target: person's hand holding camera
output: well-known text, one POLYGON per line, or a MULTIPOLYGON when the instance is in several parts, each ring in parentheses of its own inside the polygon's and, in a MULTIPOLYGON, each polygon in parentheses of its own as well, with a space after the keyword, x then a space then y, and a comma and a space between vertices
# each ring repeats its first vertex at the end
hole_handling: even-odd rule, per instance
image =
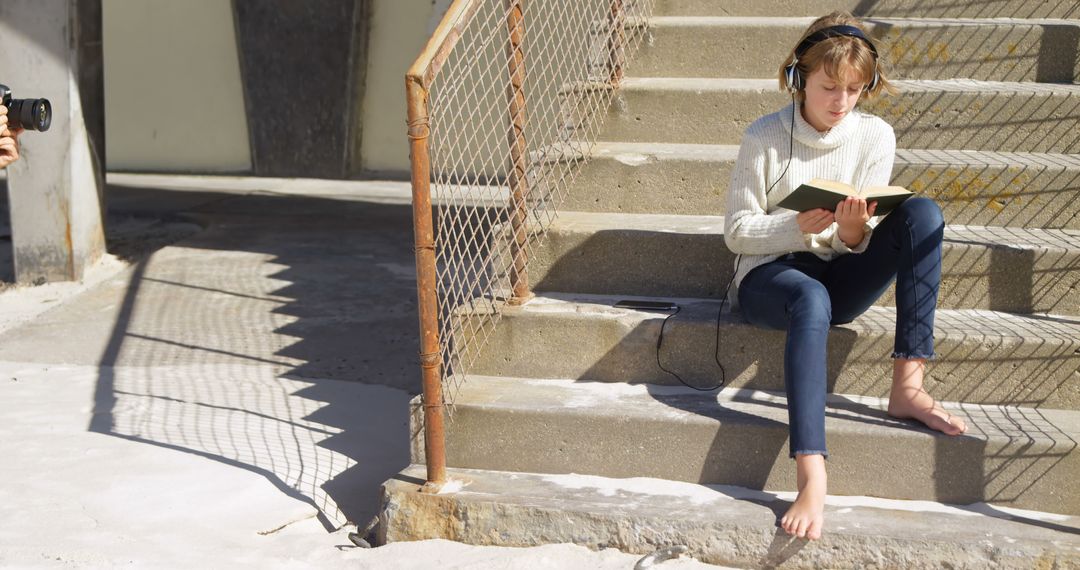
POLYGON ((22 133, 24 129, 18 128, 13 130, 9 128, 8 108, 0 104, 0 168, 5 168, 19 158, 18 136, 22 133))
POLYGON ((17 99, 12 96, 11 90, 8 86, 0 84, 0 168, 4 168, 19 159, 19 151, 18 136, 25 130, 30 130, 44 132, 50 128, 52 118, 51 103, 46 99, 41 98, 29 99, 17 99))

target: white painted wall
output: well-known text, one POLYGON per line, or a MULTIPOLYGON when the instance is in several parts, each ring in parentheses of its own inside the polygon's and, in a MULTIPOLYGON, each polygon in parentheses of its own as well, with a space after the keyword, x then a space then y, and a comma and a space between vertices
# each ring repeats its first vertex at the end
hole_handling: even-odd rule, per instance
POLYGON ((366 89, 361 116, 362 124, 361 164, 365 170, 407 172, 410 168, 406 121, 405 86, 405 73, 423 49, 430 35, 449 6, 449 0, 374 0, 369 40, 366 89))
POLYGON ((223 172, 247 171, 252 168, 231 0, 102 0, 103 14, 106 138, 108 170, 223 172))
MULTIPOLYGON (((109 171, 233 172, 250 170, 251 160, 231 0, 103 0, 107 158, 109 171)), ((368 50, 366 89, 359 118, 361 122, 361 167, 367 171, 407 172, 409 168, 404 81, 405 72, 419 54, 452 0, 374 0, 368 50)))

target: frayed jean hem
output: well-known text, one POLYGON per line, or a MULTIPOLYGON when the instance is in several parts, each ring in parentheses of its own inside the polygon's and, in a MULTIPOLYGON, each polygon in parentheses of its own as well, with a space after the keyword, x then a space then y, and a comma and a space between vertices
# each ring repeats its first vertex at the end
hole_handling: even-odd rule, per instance
POLYGON ((928 361, 932 361, 936 360, 936 353, 931 353, 928 355, 923 355, 916 353, 906 353, 897 351, 892 353, 891 358, 896 359, 924 359, 928 361))
POLYGON ((822 455, 827 460, 829 455, 826 450, 798 450, 790 452, 790 458, 794 459, 798 455, 822 455))

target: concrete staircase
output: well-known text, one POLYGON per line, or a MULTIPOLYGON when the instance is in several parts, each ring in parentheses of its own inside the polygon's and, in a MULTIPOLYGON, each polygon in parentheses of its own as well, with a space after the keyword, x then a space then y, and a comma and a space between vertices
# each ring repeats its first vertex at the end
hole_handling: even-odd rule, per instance
MULTIPOLYGON (((1080 7, 1073 1, 1026 2, 812 1, 658 0, 650 34, 608 115, 602 137, 529 268, 537 299, 507 311, 459 395, 446 440, 451 475, 468 485, 456 493, 424 497, 413 492, 422 471, 414 467, 387 483, 383 530, 386 540, 441 537, 485 544, 530 544, 560 540, 643 553, 668 544, 689 544, 695 557, 714 563, 769 567, 1080 567, 1080 196, 1080 7), (778 91, 774 71, 812 17, 840 8, 865 16, 902 94, 861 105, 894 125, 899 143, 893 181, 936 199, 946 215, 943 279, 936 334, 939 359, 928 368, 927 389, 970 426, 967 436, 951 438, 885 415, 894 322, 891 292, 860 319, 830 332, 828 411, 830 498, 825 539, 812 544, 790 540, 773 526, 795 487, 793 462, 789 460, 782 369, 783 334, 749 327, 738 315, 716 316, 734 261, 722 242, 725 193, 742 132, 751 121, 788 103, 788 94, 778 91), (718 382, 717 357, 726 370, 727 386, 717 394, 684 388, 658 366, 656 345, 665 314, 613 308, 623 297, 675 300, 681 311, 666 323, 661 362, 696 386, 718 382)), ((423 438, 414 440, 413 463, 423 463, 423 438)))

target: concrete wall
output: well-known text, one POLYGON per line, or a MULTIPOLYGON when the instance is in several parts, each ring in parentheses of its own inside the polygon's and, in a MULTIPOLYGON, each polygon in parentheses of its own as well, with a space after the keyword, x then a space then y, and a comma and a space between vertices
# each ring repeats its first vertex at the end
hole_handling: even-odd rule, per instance
POLYGON ((250 135, 253 173, 259 176, 288 177, 347 178, 352 170, 350 157, 351 117, 355 107, 353 102, 363 91, 365 69, 353 62, 367 63, 368 0, 232 0, 233 12, 237 25, 240 66, 250 135))
POLYGON ((48 133, 26 132, 21 139, 21 159, 7 168, 7 195, 16 281, 23 284, 82 279, 83 273, 106 251, 102 220, 102 165, 104 123, 101 112, 103 93, 101 78, 102 54, 101 1, 95 0, 3 0, 0 4, 0 35, 5 41, 0 53, 0 73, 19 98, 47 97, 52 103, 52 122, 48 133))
POLYGON ((374 0, 369 40, 367 80, 361 117, 362 125, 361 163, 364 170, 376 173, 406 173, 409 169, 409 155, 406 131, 406 115, 404 75, 408 68, 419 55, 431 34, 449 5, 449 0, 374 0))
MULTIPOLYGON (((348 125, 349 134, 333 137, 344 153, 339 168, 313 168, 308 174, 295 168, 283 174, 272 169, 281 163, 264 157, 261 166, 253 155, 253 148, 270 157, 273 143, 258 125, 266 123, 265 105, 249 108, 254 100, 250 89, 254 70, 243 71, 237 48, 265 50, 269 42, 258 39, 259 30, 268 30, 266 14, 238 24, 235 14, 255 13, 232 0, 103 0, 106 122, 108 169, 129 171, 243 173, 304 176, 355 177, 372 174, 406 176, 410 165, 405 125, 404 74, 449 6, 451 0, 355 0, 358 14, 368 13, 367 29, 352 30, 351 80, 360 83, 353 92, 354 101, 339 101, 350 92, 330 85, 323 96, 340 102, 345 111, 335 111, 348 125), (238 41, 237 30, 249 30, 244 37, 249 41, 238 41)), ((348 45, 349 37, 333 37, 334 46, 348 45)), ((257 58, 246 58, 262 65, 266 55, 260 51, 257 58)), ((334 34, 348 34, 350 26, 340 26, 334 34)), ((323 140, 316 132, 302 135, 323 140)), ((279 123, 290 124, 288 118, 275 118, 279 123)))
POLYGON ((241 82, 232 5, 229 0, 103 0, 104 40, 107 167, 111 170, 198 172, 245 172, 251 169, 247 122, 241 82))

